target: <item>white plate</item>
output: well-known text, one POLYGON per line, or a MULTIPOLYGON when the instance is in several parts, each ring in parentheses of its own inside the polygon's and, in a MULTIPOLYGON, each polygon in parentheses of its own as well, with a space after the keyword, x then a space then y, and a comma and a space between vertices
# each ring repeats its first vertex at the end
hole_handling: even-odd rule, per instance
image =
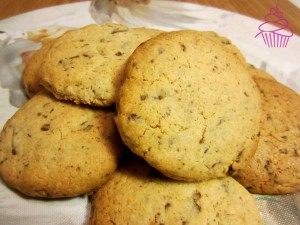
MULTIPOLYGON (((128 8, 117 7, 111 13, 104 4, 103 12, 110 13, 108 17, 103 16, 103 23, 107 19, 130 26, 141 26, 157 28, 168 30, 187 29, 212 30, 231 39, 244 54, 248 62, 271 73, 280 81, 300 93, 300 38, 294 34, 286 48, 269 48, 259 39, 254 37, 258 32, 258 26, 263 22, 248 17, 222 10, 188 3, 176 3, 157 0, 152 0, 146 11, 140 8, 128 8)), ((31 225, 35 224, 52 225, 82 225, 87 224, 90 210, 90 205, 87 196, 63 200, 37 200, 23 197, 16 192, 10 189, 0 181, 0 225, 31 225)), ((80 27, 94 22, 89 13, 89 2, 82 2, 73 4, 57 6, 34 11, 0 21, 0 30, 6 31, 10 38, 10 43, 21 37, 28 31, 36 30, 40 28, 57 26, 70 27, 80 27)), ((277 197, 254 195, 260 209, 264 224, 274 225, 279 224, 300 224, 299 211, 300 200, 298 194, 277 197)), ((18 108, 11 105, 9 99, 16 96, 10 95, 20 89, 16 83, 11 83, 0 89, 0 129, 18 108)), ((11 59, 11 65, 8 70, 4 70, 0 66, 0 78, 14 72, 10 67, 20 62, 15 59, 11 59)))

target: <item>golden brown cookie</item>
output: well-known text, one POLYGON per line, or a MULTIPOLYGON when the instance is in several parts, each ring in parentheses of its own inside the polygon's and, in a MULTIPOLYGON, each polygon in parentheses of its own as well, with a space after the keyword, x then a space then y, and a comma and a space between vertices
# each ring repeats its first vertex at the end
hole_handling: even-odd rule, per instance
POLYGON ((259 212, 253 198, 243 186, 230 177, 202 182, 181 182, 168 179, 142 161, 135 161, 129 163, 113 174, 111 179, 103 186, 99 189, 92 201, 93 209, 90 220, 90 225, 114 224, 123 225, 127 224, 134 225, 157 225, 161 224, 168 225, 202 225, 213 224, 236 225, 261 225, 259 212))
POLYGON ((262 99, 262 122, 258 147, 254 156, 247 165, 238 172, 236 179, 240 182, 252 193, 271 194, 279 194, 300 191, 300 103, 300 97, 297 93, 280 83, 274 80, 255 77, 254 79, 259 87, 262 99))
POLYGON ((43 88, 40 84, 39 72, 40 72, 41 65, 44 59, 54 40, 50 40, 48 41, 43 43, 42 47, 33 54, 25 65, 25 67, 23 73, 22 80, 25 92, 28 97, 31 97, 40 91, 44 89, 43 88))
POLYGON ((122 25, 110 23, 102 26, 98 25, 90 25, 77 30, 67 32, 56 40, 44 60, 41 70, 41 81, 43 86, 55 95, 59 99, 70 100, 79 103, 101 106, 110 106, 114 104, 115 100, 115 96, 123 76, 123 72, 124 66, 129 56, 139 44, 160 33, 161 31, 143 28, 136 28, 130 29, 122 25))
POLYGON ((40 92, 32 98, 16 112, 11 119, 7 121, 1 133, 0 140, 0 175, 5 182, 10 186, 29 196, 47 198, 70 197, 88 193, 96 189, 105 182, 116 168, 123 152, 121 142, 113 120, 114 114, 113 112, 90 108, 59 101, 44 92, 40 92))
POLYGON ((233 173, 233 171, 243 166, 246 160, 253 155, 257 145, 257 136, 259 131, 260 111, 260 99, 259 92, 246 67, 241 63, 239 58, 232 54, 228 49, 206 37, 201 32, 185 30, 160 34, 139 46, 131 56, 127 64, 124 83, 121 87, 116 122, 122 138, 131 151, 143 158, 151 165, 167 176, 180 180, 196 181, 223 177, 233 173))

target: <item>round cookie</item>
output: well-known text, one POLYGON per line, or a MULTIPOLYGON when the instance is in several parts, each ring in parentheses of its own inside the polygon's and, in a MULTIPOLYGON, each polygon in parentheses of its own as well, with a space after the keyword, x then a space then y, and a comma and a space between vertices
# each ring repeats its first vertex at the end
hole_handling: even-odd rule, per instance
POLYGON ((127 63, 125 80, 120 90, 119 99, 117 106, 118 112, 116 119, 117 126, 124 142, 134 153, 142 157, 151 165, 167 176, 179 180, 196 181, 222 177, 233 174, 235 170, 243 166, 247 159, 253 155, 257 145, 257 136, 259 131, 260 113, 260 97, 256 85, 249 75, 246 67, 241 63, 239 58, 232 54, 225 48, 196 31, 178 31, 161 34, 140 45, 131 56, 127 63))
POLYGON ((181 225, 185 224, 192 225, 220 224, 241 225, 256 225, 261 224, 260 215, 254 199, 245 188, 232 178, 230 177, 202 182, 181 182, 168 179, 160 174, 144 162, 138 160, 129 163, 115 172, 107 183, 98 190, 92 201, 92 211, 89 225, 111 224, 126 225, 124 224, 137 225, 162 224, 169 225, 181 225))
POLYGON ((110 106, 114 104, 115 100, 115 96, 123 76, 123 72, 124 66, 129 56, 139 44, 162 32, 158 30, 142 28, 136 28, 130 29, 122 25, 110 23, 102 26, 98 25, 90 25, 77 30, 69 31, 56 40, 44 60, 41 70, 41 82, 43 86, 55 95, 59 99, 70 100, 79 103, 101 106, 110 106))
POLYGON ((31 97, 40 91, 44 88, 40 85, 40 81, 39 74, 42 63, 45 57, 53 42, 53 40, 49 40, 49 41, 43 43, 42 47, 33 54, 25 65, 25 67, 23 73, 22 80, 25 92, 28 97, 31 97))
POLYGON ((96 189, 105 182, 116 168, 123 152, 121 141, 113 120, 114 114, 113 112, 89 108, 58 101, 53 97, 41 91, 33 97, 23 106, 14 115, 5 125, 1 133, 0 140, 0 175, 7 184, 12 187, 29 196, 47 198, 70 197, 88 193, 96 189))
POLYGON ((236 179, 248 189, 251 193, 270 194, 280 194, 300 191, 300 115, 300 97, 297 93, 285 86, 275 80, 258 78, 256 76, 255 80, 261 92, 262 102, 262 122, 258 146, 255 154, 248 164, 237 173, 236 179))

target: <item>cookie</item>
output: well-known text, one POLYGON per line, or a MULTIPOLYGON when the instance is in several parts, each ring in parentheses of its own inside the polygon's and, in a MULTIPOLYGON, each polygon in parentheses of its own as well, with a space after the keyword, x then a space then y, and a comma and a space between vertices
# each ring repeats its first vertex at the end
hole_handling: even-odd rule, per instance
POLYGON ((235 170, 243 166, 247 159, 254 154, 257 144, 257 137, 259 132, 260 114, 260 99, 259 92, 246 67, 240 63, 240 59, 229 52, 225 47, 207 38, 200 32, 187 30, 164 33, 145 42, 136 49, 128 61, 126 69, 124 82, 120 90, 117 110, 116 123, 124 143, 128 146, 131 151, 143 158, 152 166, 167 176, 177 180, 197 181, 223 177, 233 174, 235 170))
POLYGON ((98 25, 90 25, 77 30, 67 32, 55 41, 45 58, 41 70, 41 82, 44 87, 55 95, 59 99, 69 100, 78 103, 100 106, 110 106, 114 104, 116 94, 123 76, 123 68, 129 56, 139 44, 160 33, 158 30, 142 28, 136 28, 130 29, 122 25, 110 23, 102 26, 98 25))
POLYGON ((48 198, 70 197, 88 193, 96 189, 107 180, 116 168, 122 155, 122 145, 113 118, 115 113, 108 111, 80 106, 59 101, 44 92, 40 92, 30 99, 25 105, 21 107, 5 125, 1 133, 0 140, 0 174, 3 180, 10 186, 29 196, 35 197, 48 198))
POLYGON ((137 161, 129 163, 115 172, 107 183, 98 190, 92 201, 92 211, 89 225, 111 224, 126 225, 124 224, 137 225, 162 224, 169 225, 181 225, 185 224, 194 225, 219 224, 237 225, 248 224, 256 225, 261 223, 259 212, 253 198, 246 189, 231 177, 201 182, 182 182, 176 181, 166 178, 142 161, 137 161))
POLYGON ((259 78, 256 77, 255 80, 261 92, 262 102, 262 122, 259 140, 258 147, 254 156, 247 165, 238 172, 236 179, 248 189, 251 193, 270 194, 280 194, 300 191, 300 115, 300 97, 297 93, 275 80, 259 78))
POLYGON ((33 54, 25 65, 24 71, 23 72, 22 81, 26 95, 30 98, 31 97, 40 91, 44 89, 43 88, 40 84, 39 73, 43 60, 51 46, 53 42, 53 40, 49 40, 49 41, 43 43, 42 47, 33 54))
POLYGON ((266 79, 276 80, 273 76, 265 71, 254 66, 255 65, 248 64, 248 66, 249 72, 253 79, 257 78, 261 78, 266 79))

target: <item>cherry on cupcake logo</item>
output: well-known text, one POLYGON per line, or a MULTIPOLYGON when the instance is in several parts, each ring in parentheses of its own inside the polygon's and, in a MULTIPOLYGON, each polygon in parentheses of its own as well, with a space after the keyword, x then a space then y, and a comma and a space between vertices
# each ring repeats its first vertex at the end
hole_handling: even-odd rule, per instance
POLYGON ((255 38, 260 37, 264 42, 264 44, 271 48, 282 48, 287 46, 290 38, 293 36, 293 31, 289 28, 288 23, 288 21, 284 18, 283 13, 279 10, 278 5, 277 3, 275 7, 276 8, 271 8, 264 18, 264 22, 258 27, 259 31, 260 32, 256 34, 255 38))

